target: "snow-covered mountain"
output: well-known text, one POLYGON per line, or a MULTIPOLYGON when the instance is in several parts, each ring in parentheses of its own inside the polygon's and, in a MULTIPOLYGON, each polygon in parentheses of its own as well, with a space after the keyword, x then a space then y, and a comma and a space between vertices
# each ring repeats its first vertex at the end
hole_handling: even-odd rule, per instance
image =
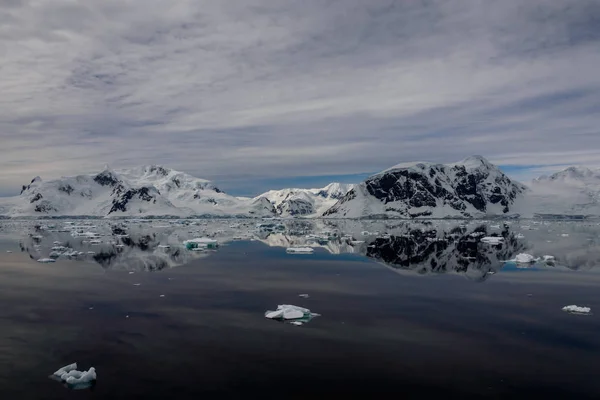
POLYGON ((12 216, 52 215, 89 216, 146 216, 157 215, 182 216, 207 215, 228 216, 232 215, 247 216, 271 216, 275 214, 274 206, 266 199, 238 198, 227 194, 220 190, 209 181, 197 178, 185 173, 155 165, 115 171, 107 167, 100 173, 61 178, 45 182, 39 177, 34 178, 28 185, 24 185, 19 196, 3 199, 0 203, 0 214, 12 216))
POLYGON ((542 176, 532 181, 526 198, 521 207, 521 213, 525 215, 551 215, 572 216, 576 215, 583 216, 600 216, 600 169, 573 166, 549 176, 542 176))
POLYGON ((324 213, 325 217, 344 218, 391 217, 409 218, 428 217, 434 218, 451 217, 469 218, 490 215, 504 215, 513 213, 513 205, 524 196, 527 189, 524 185, 512 181, 496 167, 480 156, 472 156, 460 162, 446 165, 421 162, 397 165, 370 177, 352 189, 333 206, 324 213))
POLYGON ((306 189, 292 188, 277 190, 271 190, 255 198, 257 200, 261 199, 266 199, 272 203, 275 208, 277 213, 282 216, 320 216, 324 212, 331 207, 349 191, 355 186, 351 184, 331 183, 323 188, 317 189, 306 189))
POLYGON ((529 188, 510 179, 496 167, 480 156, 474 156, 453 164, 436 164, 424 162, 397 165, 372 176, 357 185, 334 183, 318 189, 290 189, 272 190, 254 198, 237 197, 226 194, 211 182, 182 172, 154 165, 118 170, 107 167, 99 173, 79 175, 44 181, 38 176, 22 187, 20 195, 8 198, 0 198, 0 217, 59 216, 208 216, 281 217, 382 218, 475 218, 487 216, 600 216, 600 170, 581 167, 571 167, 549 176, 543 176, 533 181, 529 188))

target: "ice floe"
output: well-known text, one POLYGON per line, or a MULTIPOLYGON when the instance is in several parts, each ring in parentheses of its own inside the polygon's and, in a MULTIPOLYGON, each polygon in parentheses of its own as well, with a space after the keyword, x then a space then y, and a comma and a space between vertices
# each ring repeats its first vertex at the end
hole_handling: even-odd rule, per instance
POLYGON ((504 242, 504 238, 503 237, 493 236, 488 236, 480 239, 481 242, 489 244, 496 245, 500 244, 504 242))
POLYGON ((535 258, 531 255, 526 253, 520 253, 515 256, 514 262, 519 263, 534 263, 539 260, 539 258, 535 258))
POLYGON ((298 254, 309 254, 314 252, 314 249, 309 247, 288 247, 286 250, 287 253, 298 254))
POLYGON ((213 249, 218 247, 218 241, 214 239, 208 238, 194 238, 196 239, 185 240, 183 243, 185 247, 189 250, 204 249, 213 249))
POLYGON ((277 310, 273 311, 265 311, 265 318, 273 319, 278 321, 290 323, 294 325, 301 325, 308 322, 315 317, 320 316, 320 314, 312 313, 309 309, 293 305, 283 304, 285 305, 278 305, 277 310))
POLYGON ((86 371, 79 371, 78 369, 77 362, 60 368, 51 375, 51 378, 64 382, 66 386, 72 389, 82 389, 87 388, 93 385, 97 378, 97 375, 94 367, 92 367, 86 371))
POLYGON ((583 307, 575 305, 567 305, 562 308, 563 311, 568 312, 574 314, 588 314, 592 311, 590 307, 583 307))

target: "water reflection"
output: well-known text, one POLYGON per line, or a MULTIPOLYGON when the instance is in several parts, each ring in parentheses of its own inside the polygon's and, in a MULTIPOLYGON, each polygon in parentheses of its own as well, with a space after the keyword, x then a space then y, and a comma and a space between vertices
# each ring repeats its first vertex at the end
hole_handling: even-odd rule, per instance
POLYGON ((332 254, 357 254, 374 260, 394 270, 419 274, 440 273, 458 273, 478 281, 486 280, 501 269, 536 268, 591 269, 600 263, 600 242, 597 238, 600 226, 594 223, 543 221, 508 221, 504 223, 481 221, 366 221, 344 220, 186 220, 146 221, 124 220, 46 224, 42 221, 5 222, 3 228, 6 232, 8 224, 26 234, 21 241, 21 250, 28 253, 32 259, 51 257, 60 260, 77 260, 97 263, 105 269, 137 271, 158 271, 186 264, 193 260, 208 256, 218 250, 202 248, 187 248, 182 244, 185 240, 202 237, 215 239, 221 246, 237 240, 256 240, 272 247, 309 247, 325 250, 332 254), (530 253, 539 261, 526 264, 505 264, 519 253, 530 253))

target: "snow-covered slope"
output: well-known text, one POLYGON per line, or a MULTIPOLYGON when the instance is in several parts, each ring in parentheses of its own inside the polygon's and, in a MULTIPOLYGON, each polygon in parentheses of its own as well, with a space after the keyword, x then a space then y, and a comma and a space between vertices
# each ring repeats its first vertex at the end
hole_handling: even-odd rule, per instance
POLYGON ((38 177, 34 178, 28 185, 24 185, 19 196, 2 199, 0 203, 0 214, 12 216, 52 215, 91 216, 140 216, 163 215, 177 216, 208 215, 273 216, 275 211, 271 203, 263 199, 239 198, 225 194, 210 182, 184 173, 159 166, 144 166, 131 169, 115 171, 107 167, 101 173, 62 178, 45 182, 38 177))
POLYGON ((520 206, 520 214, 527 215, 594 216, 600 216, 600 169, 594 169, 573 166, 549 176, 542 176, 532 181, 524 202, 520 206))
POLYGON ((266 198, 272 203, 275 208, 277 213, 282 216, 318 216, 331 207, 350 190, 355 186, 351 184, 331 183, 323 188, 315 189, 306 189, 292 188, 277 190, 271 190, 257 197, 256 199, 266 198))
POLYGON ((443 165, 423 162, 397 165, 372 176, 351 190, 332 207, 325 212, 323 216, 338 218, 385 217, 415 218, 422 217, 440 218, 449 217, 464 217, 468 218, 489 215, 501 215, 514 213, 512 205, 521 198, 527 189, 524 185, 512 181, 496 167, 480 156, 474 156, 457 163, 443 165))

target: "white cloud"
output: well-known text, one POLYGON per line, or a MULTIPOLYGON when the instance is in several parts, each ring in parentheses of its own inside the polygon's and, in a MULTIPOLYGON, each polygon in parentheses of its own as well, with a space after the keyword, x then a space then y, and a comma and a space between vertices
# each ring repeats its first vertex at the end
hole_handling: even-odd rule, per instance
POLYGON ((597 24, 600 7, 594 0, 507 0, 500 2, 451 0, 406 2, 387 0, 228 1, 106 0, 12 0, 0 9, 0 142, 0 191, 8 192, 35 175, 54 176, 96 170, 107 162, 116 167, 156 162, 209 178, 231 179, 338 174, 374 171, 408 160, 454 161, 470 154, 482 154, 499 163, 521 165, 600 164, 599 116, 600 102, 600 29, 597 24))

